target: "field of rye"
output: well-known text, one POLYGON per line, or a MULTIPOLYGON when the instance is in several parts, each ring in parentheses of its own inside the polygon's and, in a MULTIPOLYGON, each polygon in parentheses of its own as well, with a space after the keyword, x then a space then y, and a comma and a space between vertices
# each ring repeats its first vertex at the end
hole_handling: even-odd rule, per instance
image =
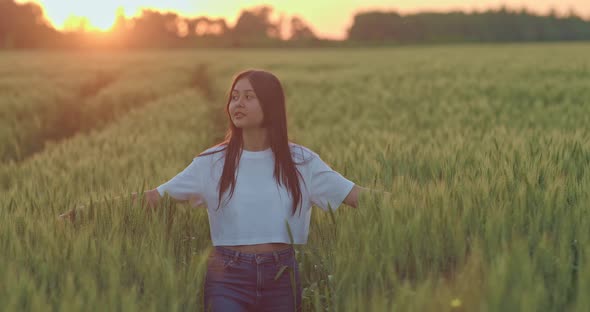
POLYGON ((0 311, 201 311, 206 256, 211 248, 207 210, 166 202, 149 216, 124 195, 154 188, 182 170, 194 156, 222 139, 229 124, 223 112, 225 97, 234 74, 250 67, 270 70, 280 78, 286 91, 289 138, 317 152, 331 167, 361 186, 393 192, 393 197, 362 198, 358 209, 342 206, 332 215, 314 207, 308 245, 295 245, 301 271, 304 311, 587 311, 590 304, 590 68, 590 44, 562 44, 422 46, 372 49, 161 51, 113 53, 1 52, 0 62, 0 311), (74 223, 56 223, 56 217, 80 202, 89 206, 74 223))

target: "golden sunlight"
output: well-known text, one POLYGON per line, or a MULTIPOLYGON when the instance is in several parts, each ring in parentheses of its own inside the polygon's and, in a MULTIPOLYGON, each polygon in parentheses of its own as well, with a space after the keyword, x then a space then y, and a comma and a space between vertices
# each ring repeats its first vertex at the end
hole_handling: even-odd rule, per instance
POLYGON ((45 0, 16 0, 20 3, 33 2, 42 6, 46 18, 56 29, 68 30, 77 29, 106 31, 113 27, 118 15, 124 16, 128 18, 140 15, 142 9, 157 7, 160 10, 167 10, 176 12, 180 14, 187 14, 194 13, 194 5, 187 4, 188 1, 167 1, 165 7, 157 6, 158 1, 130 1, 111 0, 91 1, 67 1, 45 0))
POLYGON ((62 29, 66 30, 73 29, 96 30, 107 31, 114 25, 117 13, 129 13, 127 9, 133 9, 133 6, 126 5, 117 0, 85 1, 60 1, 38 0, 30 1, 22 0, 16 2, 33 2, 37 3, 43 7, 44 13, 47 19, 52 25, 58 29, 62 29))
POLYGON ((114 25, 118 14, 131 18, 140 15, 142 9, 154 9, 160 11, 174 12, 181 16, 192 16, 205 15, 211 18, 223 18, 230 24, 234 22, 243 8, 266 4, 272 6, 281 13, 294 14, 302 17, 314 27, 318 34, 322 36, 343 39, 346 35, 346 29, 351 25, 353 15, 358 11, 364 11, 369 9, 394 10, 405 13, 427 10, 435 11, 484 9, 497 7, 501 4, 505 4, 510 7, 519 8, 525 6, 532 10, 544 14, 554 7, 559 12, 567 12, 569 8, 574 8, 585 17, 590 13, 590 0, 562 0, 558 2, 534 0, 443 0, 436 1, 426 0, 402 0, 398 1, 384 0, 329 0, 321 1, 307 0, 295 1, 273 0, 208 1, 180 0, 15 0, 20 3, 33 2, 41 5, 47 20, 58 30, 77 29, 98 30, 107 31, 114 25), (330 12, 328 18, 324 12, 330 12))

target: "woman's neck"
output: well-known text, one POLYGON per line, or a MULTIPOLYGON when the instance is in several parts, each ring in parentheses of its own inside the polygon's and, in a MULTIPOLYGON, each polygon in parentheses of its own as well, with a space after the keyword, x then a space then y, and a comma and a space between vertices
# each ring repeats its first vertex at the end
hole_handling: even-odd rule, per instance
POLYGON ((242 134, 243 144, 242 148, 249 151, 262 151, 267 149, 270 147, 270 143, 267 130, 263 128, 253 129, 243 130, 242 134))

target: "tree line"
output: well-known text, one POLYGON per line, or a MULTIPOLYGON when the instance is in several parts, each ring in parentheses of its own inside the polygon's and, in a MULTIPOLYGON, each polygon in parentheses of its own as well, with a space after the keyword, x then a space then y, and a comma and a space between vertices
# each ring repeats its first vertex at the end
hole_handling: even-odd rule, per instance
POLYGON ((174 13, 145 10, 137 17, 127 18, 119 14, 113 27, 107 32, 88 32, 82 23, 78 28, 61 31, 54 29, 46 19, 40 6, 33 3, 20 4, 10 0, 0 0, 0 49, 73 48, 105 48, 109 49, 146 48, 229 47, 277 47, 361 45, 369 43, 388 44, 454 42, 554 41, 561 40, 590 40, 590 22, 572 12, 565 16, 558 16, 554 11, 546 16, 536 15, 526 10, 512 11, 505 8, 469 13, 464 12, 400 14, 394 11, 370 11, 355 14, 352 25, 347 31, 347 38, 343 41, 330 40, 319 38, 310 25, 297 15, 287 18, 282 14, 278 19, 272 20, 273 7, 261 6, 242 10, 234 26, 230 27, 223 18, 214 19, 205 16, 195 17, 182 17, 174 13))
POLYGON ((558 16, 554 9, 546 16, 536 15, 524 9, 511 11, 505 7, 479 12, 468 13, 460 12, 436 13, 420 13, 403 16, 395 12, 383 12, 375 11, 358 14, 354 17, 353 25, 348 31, 348 39, 359 41, 384 41, 401 43, 438 42, 512 42, 586 40, 590 39, 590 22, 577 15, 574 11, 570 11, 566 16, 558 16))

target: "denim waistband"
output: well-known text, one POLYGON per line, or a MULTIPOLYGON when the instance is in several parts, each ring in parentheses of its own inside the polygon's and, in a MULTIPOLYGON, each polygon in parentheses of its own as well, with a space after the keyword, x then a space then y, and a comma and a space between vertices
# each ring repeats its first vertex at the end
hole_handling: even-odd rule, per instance
POLYGON ((270 262, 278 262, 284 259, 292 258, 295 254, 294 248, 291 246, 284 249, 275 251, 259 253, 247 253, 235 250, 230 249, 222 246, 214 246, 214 254, 216 254, 230 258, 234 261, 249 263, 258 263, 258 264, 270 262))

